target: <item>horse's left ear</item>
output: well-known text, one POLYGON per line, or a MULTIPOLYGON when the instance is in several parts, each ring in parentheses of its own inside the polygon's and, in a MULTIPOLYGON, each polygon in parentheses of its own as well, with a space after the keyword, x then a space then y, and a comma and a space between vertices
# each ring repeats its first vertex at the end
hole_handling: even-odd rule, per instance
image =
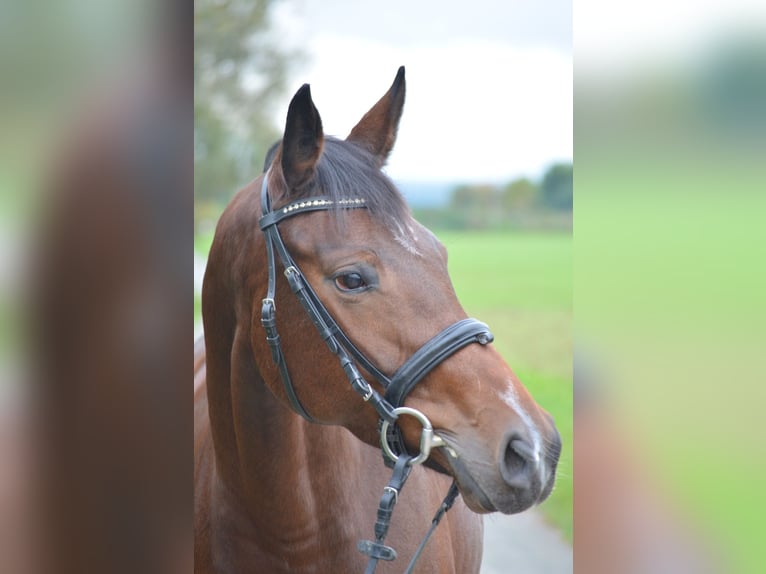
POLYGON ((405 97, 405 68, 401 66, 392 85, 388 91, 364 116, 352 130, 346 139, 364 147, 377 157, 381 166, 385 163, 395 143, 398 126, 402 114, 405 97))

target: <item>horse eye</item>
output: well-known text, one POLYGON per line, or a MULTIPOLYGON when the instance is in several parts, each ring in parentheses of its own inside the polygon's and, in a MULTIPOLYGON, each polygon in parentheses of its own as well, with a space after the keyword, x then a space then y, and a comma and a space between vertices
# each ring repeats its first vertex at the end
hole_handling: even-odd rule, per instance
POLYGON ((367 284, 359 273, 352 272, 337 276, 335 279, 335 283, 338 289, 342 291, 354 291, 359 290, 367 286, 367 284))

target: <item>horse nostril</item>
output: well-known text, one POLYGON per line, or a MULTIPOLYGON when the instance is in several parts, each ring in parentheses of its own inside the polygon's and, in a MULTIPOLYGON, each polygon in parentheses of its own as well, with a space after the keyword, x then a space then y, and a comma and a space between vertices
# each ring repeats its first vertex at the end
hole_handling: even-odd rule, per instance
POLYGON ((520 456, 526 461, 536 464, 539 460, 539 455, 534 450, 532 446, 527 442, 521 439, 512 439, 509 444, 511 450, 512 450, 520 456))
POLYGON ((520 488, 529 488, 531 485, 532 476, 536 467, 539 462, 539 455, 527 441, 517 437, 511 437, 503 451, 500 463, 500 472, 502 477, 509 486, 520 488))

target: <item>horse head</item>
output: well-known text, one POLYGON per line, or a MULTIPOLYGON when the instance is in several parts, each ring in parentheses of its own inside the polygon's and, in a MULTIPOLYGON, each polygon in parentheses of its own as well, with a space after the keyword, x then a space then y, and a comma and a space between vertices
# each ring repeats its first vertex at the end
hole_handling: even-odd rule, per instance
MULTIPOLYGON (((316 297, 345 335, 381 374, 392 378, 402 365, 438 333, 467 317, 457 298, 449 277, 446 249, 432 233, 414 219, 393 182, 381 171, 394 145, 405 98, 404 68, 400 68, 392 87, 361 119, 345 140, 325 136, 308 84, 299 89, 290 103, 283 138, 271 155, 264 186, 275 213, 301 208, 302 199, 321 198, 334 208, 310 210, 279 221, 281 240, 316 297), (347 209, 350 202, 365 209, 347 209)), ((430 454, 429 466, 454 477, 467 505, 476 512, 517 513, 545 499, 552 489, 561 443, 552 419, 533 399, 492 344, 465 345, 430 370, 408 393, 403 404, 426 414, 441 442, 430 454)), ((319 333, 281 272, 277 274, 275 288, 276 324, 293 391, 306 416, 320 424, 343 426, 367 444, 378 445, 378 413, 351 388, 343 368, 324 342, 332 333, 319 333)), ((288 407, 293 406, 263 334, 259 299, 253 303, 251 342, 257 365, 272 393, 288 407)), ((415 418, 402 416, 397 420, 408 451, 418 452, 422 426, 415 418)), ((267 268, 261 267, 253 280, 254 297, 263 297, 267 287, 267 268)), ((377 394, 386 391, 365 365, 358 366, 377 394)))

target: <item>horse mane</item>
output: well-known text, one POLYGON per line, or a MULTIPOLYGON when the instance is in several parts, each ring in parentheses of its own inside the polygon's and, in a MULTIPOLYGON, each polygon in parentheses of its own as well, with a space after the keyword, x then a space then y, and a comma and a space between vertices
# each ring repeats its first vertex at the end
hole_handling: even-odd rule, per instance
MULTIPOLYGON (((323 195, 338 203, 340 199, 356 198, 363 199, 370 215, 390 228, 400 233, 409 217, 409 209, 403 197, 389 177, 381 171, 379 161, 363 147, 334 137, 325 137, 323 152, 317 164, 314 177, 296 193, 291 196, 291 200, 323 195)), ((268 169, 277 154, 280 141, 276 142, 267 153, 264 170, 268 169)), ((331 210, 342 224, 343 216, 348 210, 338 208, 331 210)))

